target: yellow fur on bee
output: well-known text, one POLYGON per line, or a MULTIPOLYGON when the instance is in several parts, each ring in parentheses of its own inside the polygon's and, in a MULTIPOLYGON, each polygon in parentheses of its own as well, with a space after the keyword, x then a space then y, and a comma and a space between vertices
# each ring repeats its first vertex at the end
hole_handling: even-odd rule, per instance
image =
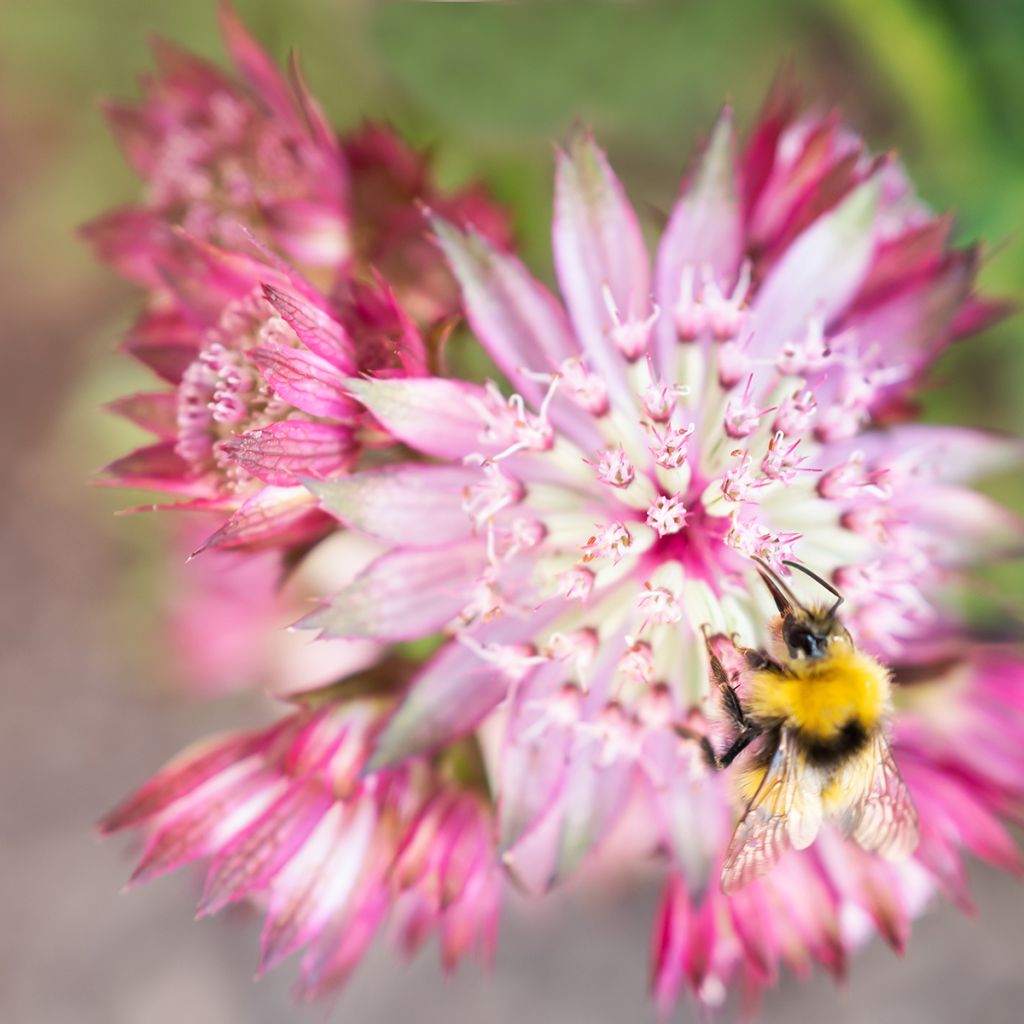
POLYGON ((793 675, 784 678, 768 672, 753 673, 744 706, 750 717, 763 722, 781 722, 807 736, 824 741, 833 740, 848 721, 857 720, 868 732, 879 723, 888 710, 890 693, 888 672, 875 659, 845 644, 836 644, 837 649, 815 659, 790 659, 785 666, 793 675))

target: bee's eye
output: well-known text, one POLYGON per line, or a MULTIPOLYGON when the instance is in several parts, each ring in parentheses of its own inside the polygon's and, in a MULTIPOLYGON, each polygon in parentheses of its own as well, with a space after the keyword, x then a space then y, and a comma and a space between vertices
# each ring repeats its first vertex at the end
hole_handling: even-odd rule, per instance
POLYGON ((820 637, 809 629, 803 626, 795 626, 786 631, 785 640, 792 654, 801 653, 809 657, 816 657, 822 654, 825 642, 824 638, 820 637))

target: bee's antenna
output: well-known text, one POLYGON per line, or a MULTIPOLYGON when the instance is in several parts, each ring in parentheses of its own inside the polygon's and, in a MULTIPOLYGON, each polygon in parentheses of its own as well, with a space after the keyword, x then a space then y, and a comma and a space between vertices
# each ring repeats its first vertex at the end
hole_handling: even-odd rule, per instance
POLYGON ((759 557, 752 555, 752 559, 758 566, 760 575, 771 593, 780 614, 784 615, 794 607, 807 614, 806 608, 802 604, 795 596, 789 587, 767 563, 759 557))
POLYGON ((829 592, 836 598, 836 602, 828 612, 828 617, 832 617, 845 600, 843 595, 831 584, 824 579, 819 575, 808 568, 797 562, 789 560, 784 560, 783 564, 793 569, 800 571, 820 585, 829 592))

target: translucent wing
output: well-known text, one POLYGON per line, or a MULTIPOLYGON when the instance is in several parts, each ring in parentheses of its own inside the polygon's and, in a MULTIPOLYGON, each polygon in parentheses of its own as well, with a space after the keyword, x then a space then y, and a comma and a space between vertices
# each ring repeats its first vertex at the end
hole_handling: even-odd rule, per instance
POLYGON ((782 729, 779 744, 763 779, 736 828, 727 850, 721 877, 721 888, 727 894, 736 891, 767 872, 790 846, 801 849, 813 842, 822 821, 821 786, 819 773, 803 764, 789 731, 782 729))
POLYGON ((853 807, 849 816, 848 834, 864 849, 895 859, 908 856, 916 848, 919 836, 917 812, 893 758, 885 737, 878 733, 872 745, 861 797, 853 807))

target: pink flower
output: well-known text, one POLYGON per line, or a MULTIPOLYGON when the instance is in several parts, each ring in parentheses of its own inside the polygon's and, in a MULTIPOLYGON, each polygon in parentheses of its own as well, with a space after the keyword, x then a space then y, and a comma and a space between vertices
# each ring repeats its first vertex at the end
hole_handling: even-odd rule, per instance
POLYGON ((260 944, 260 973, 302 948, 300 994, 311 997, 342 985, 390 917, 395 942, 410 955, 433 933, 438 934, 444 965, 451 969, 474 947, 488 960, 493 954, 500 903, 500 877, 491 839, 490 808, 475 786, 454 781, 467 762, 434 767, 422 762, 363 776, 369 741, 380 720, 381 702, 364 699, 303 708, 268 728, 209 741, 178 757, 101 823, 104 833, 130 828, 142 830, 146 843, 131 882, 138 883, 202 859, 209 864, 199 913, 202 917, 244 898, 267 912, 260 944))
POLYGON ((226 511, 228 521, 207 541, 211 546, 292 545, 317 537, 332 525, 297 482, 343 475, 355 465, 364 446, 387 443, 344 390, 344 377, 361 372, 383 375, 426 373, 434 329, 423 339, 418 326, 452 316, 459 308, 457 288, 437 249, 426 239, 421 203, 428 202, 460 223, 470 218, 499 245, 508 238, 504 217, 474 185, 452 196, 441 195, 431 181, 427 161, 381 125, 367 125, 349 138, 337 139, 293 66, 289 84, 227 6, 221 6, 222 27, 240 82, 165 41, 156 45, 160 74, 145 82, 145 100, 138 106, 112 104, 110 118, 129 158, 147 183, 146 203, 107 214, 84 230, 102 257, 147 289, 146 308, 123 346, 173 389, 129 395, 111 405, 158 440, 116 461, 106 470, 109 483, 161 490, 187 499, 180 507, 226 511))
POLYGON ((235 248, 243 227, 303 267, 337 271, 350 260, 352 248, 348 202, 349 176, 334 133, 294 66, 290 83, 282 75, 226 2, 220 6, 221 26, 230 55, 240 78, 234 79, 211 64, 159 38, 153 45, 159 72, 143 80, 144 98, 142 104, 109 103, 106 112, 126 156, 147 185, 144 205, 118 210, 89 228, 98 246, 129 276, 143 277, 124 236, 139 233, 153 219, 182 226, 191 235, 235 248))
POLYGON ((252 238, 281 255, 327 291, 353 278, 364 280, 379 270, 389 278, 403 303, 424 323, 458 312, 457 291, 435 248, 426 241, 419 204, 427 203, 459 223, 470 222, 501 246, 509 241, 505 215, 476 184, 450 195, 441 194, 431 179, 429 161, 382 124, 367 124, 348 137, 338 137, 305 84, 295 61, 286 80, 228 3, 220 4, 221 27, 237 78, 162 39, 154 43, 158 74, 144 78, 142 103, 113 102, 107 105, 108 118, 126 156, 147 186, 143 203, 115 210, 86 227, 85 233, 101 255, 129 277, 159 292, 162 283, 147 254, 162 226, 176 225, 194 237, 234 250, 250 246, 252 238))
POLYGON ((179 508, 225 510, 230 517, 206 543, 214 547, 263 543, 290 544, 323 534, 331 526, 300 482, 305 479, 325 479, 349 472, 366 442, 366 415, 348 393, 347 376, 360 370, 388 374, 426 372, 426 350, 420 332, 385 285, 352 286, 350 300, 335 305, 289 269, 216 248, 183 235, 166 232, 148 257, 166 284, 165 295, 153 302, 130 335, 125 347, 169 384, 172 389, 133 395, 114 403, 111 408, 156 435, 157 441, 113 462, 105 471, 108 481, 119 485, 152 488, 187 499, 179 508))
MULTIPOLYGON (((912 195, 899 165, 875 159, 834 119, 792 119, 768 112, 740 159, 726 112, 674 208, 652 265, 635 214, 602 152, 583 134, 558 156, 553 243, 563 306, 513 257, 435 216, 434 228, 462 288, 469 322, 516 392, 441 379, 351 380, 348 387, 388 431, 431 462, 411 461, 311 486, 328 512, 390 548, 302 624, 329 636, 404 641, 446 630, 456 636, 417 677, 374 744, 373 769, 398 764, 476 730, 486 739, 503 861, 524 885, 540 891, 564 879, 627 824, 638 844, 636 802, 646 807, 647 849, 669 849, 677 871, 662 920, 655 975, 659 998, 670 1003, 684 977, 701 1000, 714 1003, 740 970, 750 981, 770 981, 781 959, 797 968, 814 958, 839 971, 850 942, 839 926, 840 904, 857 905, 895 942, 938 879, 927 834, 915 861, 893 868, 828 835, 806 856, 793 854, 761 884, 730 897, 717 894, 717 879, 736 810, 719 777, 710 775, 689 738, 711 711, 703 628, 763 646, 773 610, 755 575, 754 556, 785 572, 782 560, 796 557, 843 586, 857 642, 890 663, 926 661, 938 630, 956 631, 937 608, 938 593, 952 568, 1020 544, 1021 523, 966 486, 973 477, 1018 458, 1020 446, 970 430, 902 424, 920 376, 944 346, 995 313, 970 295, 974 256, 946 246, 946 228, 912 195), (754 934, 764 909, 791 906, 794 892, 808 908, 769 935, 754 934)), ((925 814, 941 782, 908 766, 908 780, 925 814)), ((966 815, 947 829, 946 854, 977 839, 966 815)), ((1019 800, 1024 774, 1010 772, 1006 790, 1019 800)), ((915 748, 897 741, 897 759, 909 766, 915 748)), ((936 682, 936 701, 953 701, 955 690, 936 682)))

